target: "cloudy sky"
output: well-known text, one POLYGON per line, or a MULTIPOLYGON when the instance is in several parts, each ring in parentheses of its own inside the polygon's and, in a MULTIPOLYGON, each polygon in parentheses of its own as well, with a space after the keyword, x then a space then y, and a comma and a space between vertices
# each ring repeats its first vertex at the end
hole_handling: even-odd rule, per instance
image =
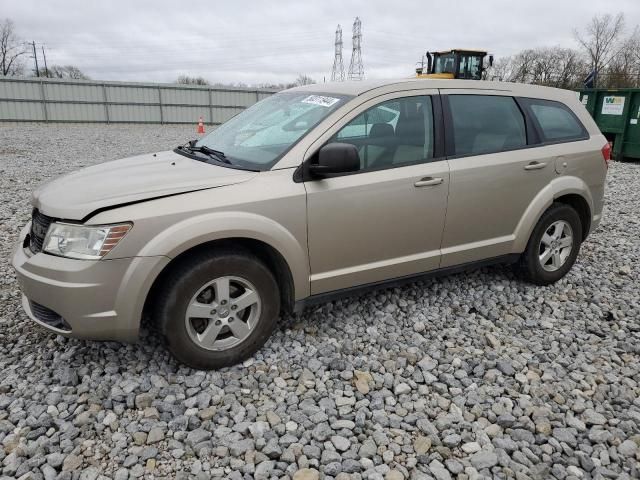
POLYGON ((95 79, 169 82, 183 74, 204 76, 211 81, 257 83, 290 81, 303 72, 319 81, 330 77, 333 60, 334 34, 337 24, 342 24, 344 43, 343 58, 347 70, 351 54, 351 27, 356 15, 362 19, 363 41, 362 55, 367 79, 410 75, 424 51, 456 47, 485 48, 498 57, 515 53, 520 49, 539 46, 574 46, 573 29, 582 29, 594 14, 625 12, 628 30, 640 23, 640 0, 412 0, 253 0, 206 0, 183 2, 164 0, 111 0, 107 1, 67 0, 0 0, 0 18, 9 17, 15 22, 18 33, 23 39, 45 45, 48 64, 73 64, 95 79))

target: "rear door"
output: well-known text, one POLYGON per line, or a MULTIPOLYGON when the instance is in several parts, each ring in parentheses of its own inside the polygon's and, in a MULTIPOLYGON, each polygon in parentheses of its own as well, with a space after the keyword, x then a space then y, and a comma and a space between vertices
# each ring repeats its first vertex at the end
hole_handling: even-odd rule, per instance
POLYGON ((536 148, 528 148, 528 144, 539 143, 538 133, 530 123, 516 100, 506 91, 442 90, 447 144, 446 148, 450 166, 450 184, 447 215, 442 244, 442 267, 462 264, 512 253, 516 229, 526 210, 538 193, 548 185, 555 175, 554 158, 547 157, 536 148))

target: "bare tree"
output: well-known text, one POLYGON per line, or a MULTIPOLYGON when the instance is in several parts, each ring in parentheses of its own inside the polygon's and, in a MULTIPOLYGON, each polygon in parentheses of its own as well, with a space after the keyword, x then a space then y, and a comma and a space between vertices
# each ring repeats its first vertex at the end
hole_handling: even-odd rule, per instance
POLYGON ((538 55, 534 49, 527 49, 515 55, 512 60, 512 71, 510 81, 522 83, 532 83, 532 77, 536 67, 536 61, 538 55))
POLYGON ((632 57, 632 64, 635 75, 635 87, 640 87, 640 26, 637 26, 634 31, 628 39, 626 49, 632 57))
POLYGON ((268 82, 264 83, 260 83, 256 86, 259 88, 269 89, 274 90, 283 90, 287 88, 288 88, 286 84, 282 83, 275 83, 268 82))
POLYGON ((556 48, 556 77, 554 86, 559 88, 574 89, 582 87, 584 80, 588 74, 589 69, 588 64, 583 55, 575 50, 567 48, 556 48))
POLYGON ((26 45, 16 35, 14 29, 14 23, 9 19, 5 19, 0 24, 0 62, 1 74, 4 76, 10 76, 22 73, 22 65, 19 58, 27 52, 26 45))
POLYGON ((490 74, 490 78, 507 81, 536 84, 568 89, 580 87, 588 68, 582 56, 575 50, 557 47, 546 48, 526 49, 511 57, 504 57, 497 60, 490 74))
POLYGON ((618 13, 615 17, 609 14, 598 16, 594 16, 583 32, 575 31, 574 35, 576 39, 588 55, 590 59, 593 70, 598 73, 605 68, 615 55, 620 40, 624 32, 625 22, 625 18, 623 13, 618 13))
POLYGON ((640 34, 637 28, 633 34, 626 38, 622 43, 616 54, 607 65, 606 72, 600 83, 600 86, 614 87, 621 88, 639 86, 640 76, 640 53, 638 50, 640 47, 640 34))
POLYGON ((293 85, 296 86, 308 85, 316 83, 316 81, 312 78, 304 74, 300 74, 295 81, 293 85))
POLYGON ((65 79, 90 80, 90 77, 82 72, 78 67, 71 65, 59 66, 61 65, 52 65, 46 69, 42 68, 39 69, 39 76, 42 77, 65 79))
POLYGON ((629 50, 633 53, 634 60, 638 67, 640 67, 640 26, 636 26, 635 30, 630 36, 628 40, 628 46, 629 50))
POLYGON ((175 83, 181 84, 192 85, 209 85, 209 81, 208 81, 203 77, 193 77, 185 75, 180 75, 182 76, 179 76, 175 83))
POLYGON ((495 80, 499 81, 510 82, 514 81, 513 78, 513 57, 500 57, 495 60, 492 66, 487 69, 486 74, 486 78, 490 80, 495 80))

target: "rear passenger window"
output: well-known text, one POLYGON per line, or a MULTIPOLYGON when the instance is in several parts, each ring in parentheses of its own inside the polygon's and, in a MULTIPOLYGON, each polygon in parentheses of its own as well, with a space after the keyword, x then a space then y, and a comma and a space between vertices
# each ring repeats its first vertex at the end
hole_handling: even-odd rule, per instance
POLYGON ((502 96, 476 95, 449 95, 448 98, 452 116, 455 151, 456 156, 476 155, 511 150, 526 146, 527 142, 525 120, 518 106, 512 97, 502 96))
POLYGON ((580 139, 586 136, 585 131, 583 127, 573 113, 564 105, 558 102, 539 100, 528 100, 530 108, 542 131, 545 141, 559 141, 580 139))

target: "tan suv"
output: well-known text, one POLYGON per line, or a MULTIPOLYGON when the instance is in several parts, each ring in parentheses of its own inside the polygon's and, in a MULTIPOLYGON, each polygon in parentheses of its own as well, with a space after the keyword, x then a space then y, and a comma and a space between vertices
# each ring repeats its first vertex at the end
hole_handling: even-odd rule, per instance
POLYGON ((581 243, 600 221, 610 147, 573 92, 511 83, 413 79, 388 82, 333 83, 296 88, 271 96, 239 114, 202 139, 168 151, 104 163, 56 179, 34 192, 32 221, 24 229, 12 260, 24 293, 23 307, 32 320, 58 334, 88 339, 135 341, 143 312, 147 312, 166 337, 171 352, 183 362, 202 369, 231 365, 249 356, 267 341, 281 311, 298 311, 309 304, 345 294, 488 263, 514 262, 527 280, 543 286, 561 279, 575 262, 581 243))

